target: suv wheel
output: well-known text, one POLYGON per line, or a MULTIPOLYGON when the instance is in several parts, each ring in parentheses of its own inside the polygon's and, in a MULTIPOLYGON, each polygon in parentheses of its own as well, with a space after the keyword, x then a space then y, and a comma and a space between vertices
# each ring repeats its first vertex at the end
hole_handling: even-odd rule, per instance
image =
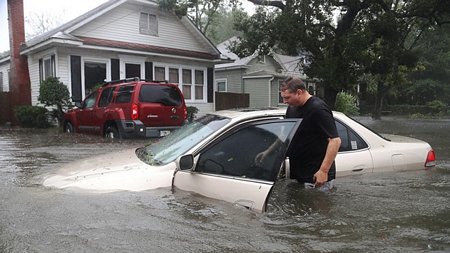
POLYGON ((113 139, 121 139, 120 134, 118 130, 115 126, 108 126, 105 131, 104 137, 106 138, 113 139))
POLYGON ((64 132, 67 133, 72 133, 76 132, 74 130, 74 128, 71 122, 66 122, 64 125, 64 132))

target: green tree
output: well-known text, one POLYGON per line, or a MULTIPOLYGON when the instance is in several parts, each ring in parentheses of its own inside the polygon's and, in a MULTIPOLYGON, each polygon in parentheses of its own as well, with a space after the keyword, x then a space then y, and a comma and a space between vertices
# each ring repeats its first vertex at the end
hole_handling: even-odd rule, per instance
POLYGON ((57 106, 53 111, 53 117, 57 119, 60 127, 62 127, 64 113, 64 109, 71 106, 70 99, 70 94, 67 86, 60 82, 58 77, 49 77, 43 81, 40 86, 38 100, 46 106, 57 106))
POLYGON ((233 50, 240 56, 246 56, 256 51, 261 54, 265 54, 275 51, 292 55, 303 54, 306 59, 305 72, 310 78, 319 78, 328 89, 326 100, 333 105, 338 90, 353 90, 360 81, 362 76, 374 83, 375 109, 372 114, 375 119, 380 117, 384 100, 390 92, 395 92, 395 88, 405 84, 407 74, 415 69, 418 60, 414 50, 423 32, 431 28, 449 23, 450 1, 442 0, 413 0, 409 1, 391 0, 297 0, 278 1, 248 0, 261 6, 255 14, 247 19, 243 19, 238 27, 243 33, 240 39, 240 43, 234 46, 233 50))
POLYGON ((238 5, 236 6, 232 6, 232 8, 226 8, 224 7, 220 8, 217 16, 211 24, 206 32, 206 36, 215 44, 218 44, 232 37, 240 34, 240 32, 236 30, 235 24, 244 18, 248 18, 248 14, 238 5))
POLYGON ((419 64, 417 69, 408 76, 409 83, 399 97, 403 103, 404 102, 419 105, 423 105, 430 101, 438 100, 450 102, 450 44, 450 26, 444 26, 440 27, 436 27, 423 32, 423 36, 416 43, 419 56, 419 64))
POLYGON ((179 16, 188 16, 202 33, 206 34, 211 24, 215 22, 219 15, 220 10, 229 6, 235 6, 239 2, 236 0, 159 0, 158 3, 161 9, 175 12, 179 16))

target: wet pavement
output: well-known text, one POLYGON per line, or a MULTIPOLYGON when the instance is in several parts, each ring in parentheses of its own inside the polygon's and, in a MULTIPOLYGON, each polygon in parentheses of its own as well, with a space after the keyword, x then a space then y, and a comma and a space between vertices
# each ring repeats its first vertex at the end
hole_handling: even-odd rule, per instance
POLYGON ((0 129, 0 252, 450 252, 450 137, 448 120, 411 120, 388 118, 381 121, 373 121, 368 118, 358 118, 361 122, 380 132, 405 135, 421 139, 430 143, 436 151, 438 163, 435 169, 409 172, 370 174, 339 178, 336 190, 329 194, 313 191, 303 191, 296 183, 282 182, 277 184, 269 204, 269 211, 261 215, 239 207, 193 194, 163 189, 140 192, 122 192, 98 194, 46 188, 42 186, 42 180, 67 162, 91 156, 143 145, 149 140, 108 141, 95 136, 62 134, 55 131, 22 129, 18 130, 0 129))

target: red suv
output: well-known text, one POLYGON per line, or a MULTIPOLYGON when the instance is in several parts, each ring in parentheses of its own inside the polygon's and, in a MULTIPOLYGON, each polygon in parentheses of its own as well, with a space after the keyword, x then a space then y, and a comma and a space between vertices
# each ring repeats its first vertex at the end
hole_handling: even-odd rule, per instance
POLYGON ((165 82, 151 81, 143 81, 136 78, 109 82, 104 84, 98 89, 85 98, 83 102, 74 104, 78 107, 70 110, 64 115, 64 131, 70 133, 74 132, 99 134, 111 138, 152 137, 159 137, 167 135, 173 130, 184 124, 187 118, 187 110, 183 96, 177 85, 165 82))

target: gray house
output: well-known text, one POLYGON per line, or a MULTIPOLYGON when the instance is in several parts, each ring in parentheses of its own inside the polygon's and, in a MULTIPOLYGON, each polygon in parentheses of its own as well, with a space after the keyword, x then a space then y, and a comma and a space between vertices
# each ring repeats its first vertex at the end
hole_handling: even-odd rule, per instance
POLYGON ((316 81, 308 79, 302 70, 301 64, 298 64, 304 59, 300 56, 294 57, 274 53, 271 55, 258 56, 255 54, 244 58, 240 58, 228 49, 230 43, 238 38, 233 37, 217 45, 217 47, 221 53, 234 61, 233 63, 229 63, 219 64, 215 66, 215 90, 219 92, 244 93, 249 94, 249 107, 277 107, 284 104, 279 94, 279 87, 280 83, 289 76, 297 76, 306 81, 311 94, 318 95, 323 94, 323 89, 320 88, 316 81))
MULTIPOLYGON (((20 55, 25 56, 28 64, 32 106, 38 104, 39 87, 41 82, 50 76, 56 76, 67 86, 74 101, 79 101, 85 98, 94 86, 105 81, 136 77, 144 79, 163 80, 178 84, 185 97, 187 105, 196 106, 201 114, 214 110, 214 66, 219 63, 229 62, 220 52, 197 28, 187 17, 178 17, 172 13, 160 10, 155 0, 111 0, 57 28, 23 43, 20 48, 20 55)), ((9 91, 9 86, 8 72, 11 61, 9 56, 2 56, 0 60, 0 91, 9 91)))

